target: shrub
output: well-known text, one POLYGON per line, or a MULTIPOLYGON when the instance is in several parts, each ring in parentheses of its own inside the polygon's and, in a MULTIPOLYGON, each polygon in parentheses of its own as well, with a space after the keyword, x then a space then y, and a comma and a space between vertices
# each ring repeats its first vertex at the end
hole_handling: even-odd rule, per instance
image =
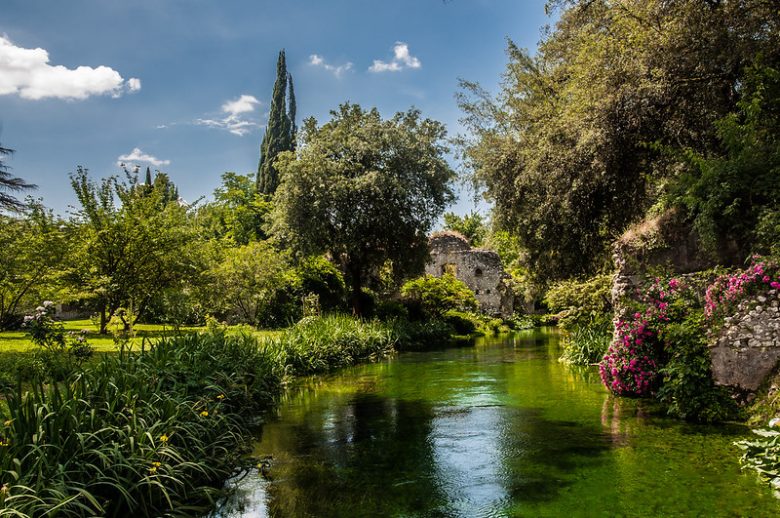
POLYGON ((668 361, 660 370, 662 379, 657 398, 664 406, 669 414, 684 419, 705 422, 723 421, 737 416, 737 407, 724 388, 715 386, 712 376, 710 356, 703 324, 703 315, 701 310, 691 310, 684 320, 669 324, 662 329, 661 338, 667 346, 668 361))
POLYGON ((447 273, 440 277, 435 277, 431 275, 426 275, 406 282, 401 289, 402 296, 408 301, 413 304, 419 305, 425 317, 430 318, 441 317, 447 310, 456 310, 461 311, 474 310, 478 309, 478 303, 473 293, 466 284, 456 278, 451 274, 447 273))
POLYGON ((612 283, 612 275, 597 275, 584 281, 574 280, 569 280, 558 283, 548 290, 544 297, 544 301, 551 313, 557 313, 559 325, 567 329, 572 329, 577 326, 600 325, 611 320, 612 316, 611 291, 612 283))
POLYGON ((396 341, 396 348, 402 351, 421 350, 425 350, 450 344, 452 340, 453 328, 443 320, 411 321, 403 320, 399 319, 391 323, 391 328, 396 341))
POLYGON ((695 279, 687 282, 673 277, 667 283, 656 277, 643 291, 639 309, 631 319, 620 321, 617 326, 616 339, 610 346, 600 365, 601 380, 616 395, 641 397, 655 395, 670 415, 695 421, 716 421, 734 417, 736 410, 734 404, 722 389, 715 386, 710 371, 710 355, 706 339, 707 333, 702 306, 695 279))
POLYGON ((330 315, 322 317, 308 317, 285 332, 280 339, 272 340, 274 347, 284 351, 291 373, 301 375, 321 372, 367 360, 377 360, 393 352, 396 340, 391 327, 376 321, 366 322, 344 315, 330 315))
POLYGON ((476 333, 482 322, 475 314, 452 310, 444 312, 443 321, 451 326, 456 334, 461 335, 470 335, 476 333))

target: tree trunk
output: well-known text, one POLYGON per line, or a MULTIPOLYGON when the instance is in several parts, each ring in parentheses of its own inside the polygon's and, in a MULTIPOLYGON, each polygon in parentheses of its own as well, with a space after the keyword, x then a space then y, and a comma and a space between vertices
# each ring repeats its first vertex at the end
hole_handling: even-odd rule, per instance
POLYGON ((100 313, 99 334, 106 334, 107 322, 106 313, 106 309, 107 303, 103 303, 101 307, 100 313))

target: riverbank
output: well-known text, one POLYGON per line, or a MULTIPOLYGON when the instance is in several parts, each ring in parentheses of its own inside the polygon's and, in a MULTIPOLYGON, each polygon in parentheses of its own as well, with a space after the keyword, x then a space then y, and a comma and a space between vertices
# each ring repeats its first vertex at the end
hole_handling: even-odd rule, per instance
POLYGON ((423 348, 448 339, 449 328, 429 323, 363 322, 344 316, 306 319, 277 337, 261 340, 251 334, 220 329, 160 339, 154 347, 141 352, 104 355, 75 372, 66 382, 32 381, 29 390, 20 386, 6 392, 0 447, 0 507, 17 516, 36 516, 56 508, 62 516, 150 516, 162 514, 189 516, 209 510, 224 480, 233 473, 259 415, 273 405, 290 376, 300 376, 382 358, 401 348, 423 348))

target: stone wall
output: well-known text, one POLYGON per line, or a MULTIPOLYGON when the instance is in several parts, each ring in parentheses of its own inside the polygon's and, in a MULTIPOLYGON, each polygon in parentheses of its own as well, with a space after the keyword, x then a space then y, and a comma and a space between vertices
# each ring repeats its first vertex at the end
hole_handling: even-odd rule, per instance
POLYGON ((480 249, 472 249, 464 236, 455 232, 439 232, 430 237, 430 259, 424 273, 438 277, 446 273, 450 273, 463 282, 474 292, 482 311, 488 314, 507 317, 512 315, 514 296, 506 281, 510 277, 504 270, 500 258, 495 251, 480 249))
POLYGON ((742 391, 755 392, 777 368, 780 361, 780 291, 771 290, 766 293, 743 301, 738 305, 736 313, 726 319, 723 327, 713 339, 711 349, 713 378, 717 384, 734 388, 742 391))

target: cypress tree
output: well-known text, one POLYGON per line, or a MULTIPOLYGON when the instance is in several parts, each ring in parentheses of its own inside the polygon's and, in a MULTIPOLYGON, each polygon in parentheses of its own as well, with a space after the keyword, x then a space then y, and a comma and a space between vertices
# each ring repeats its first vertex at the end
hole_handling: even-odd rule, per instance
MULTIPOLYGON (((272 96, 267 127, 261 145, 261 153, 257 176, 257 191, 263 194, 271 195, 275 192, 279 182, 278 172, 272 164, 279 153, 293 149, 293 141, 292 134, 294 123, 290 116, 295 116, 294 96, 288 112, 287 100, 288 82, 291 86, 290 77, 286 68, 286 59, 284 49, 279 54, 277 65, 277 74, 272 96)), ((291 95, 295 96, 291 89, 291 95)))
POLYGON ((296 146, 296 139, 297 129, 295 121, 296 121, 296 111, 297 109, 292 76, 288 72, 288 83, 289 87, 288 96, 288 119, 290 123, 290 150, 295 150, 296 146))

